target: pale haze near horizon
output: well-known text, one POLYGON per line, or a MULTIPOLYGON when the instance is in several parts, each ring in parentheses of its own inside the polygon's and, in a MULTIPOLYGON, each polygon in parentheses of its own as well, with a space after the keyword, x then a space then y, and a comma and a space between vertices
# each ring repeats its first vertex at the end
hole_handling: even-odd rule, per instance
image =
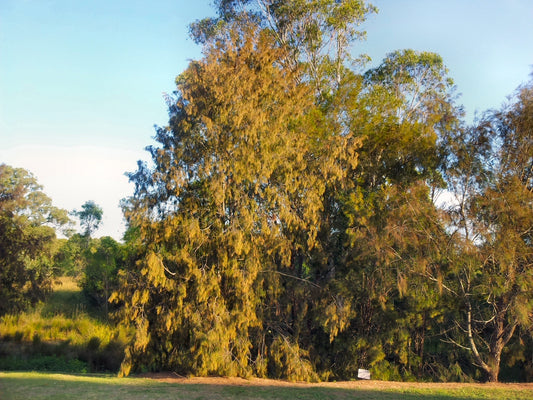
MULTIPOLYGON (((165 125, 168 117, 162 94, 174 91, 174 78, 185 69, 189 60, 201 57, 201 49, 188 37, 188 24, 197 19, 214 15, 209 1, 138 1, 0 0, 0 162, 32 171, 56 206, 69 210, 78 209, 88 200, 93 200, 104 209, 103 223, 96 236, 108 235, 120 240, 125 229, 118 202, 134 192, 124 173, 135 171, 137 159, 149 160, 149 155, 143 148, 153 143, 154 125, 165 125)), ((387 53, 399 49, 410 48, 437 52, 442 56, 461 95, 457 102, 464 105, 468 121, 487 109, 500 107, 519 85, 528 81, 533 62, 533 0, 491 0, 377 0, 372 2, 380 9, 379 15, 371 15, 363 27, 368 33, 368 41, 354 44, 353 54, 366 53, 372 58, 371 66, 377 65, 387 53)))

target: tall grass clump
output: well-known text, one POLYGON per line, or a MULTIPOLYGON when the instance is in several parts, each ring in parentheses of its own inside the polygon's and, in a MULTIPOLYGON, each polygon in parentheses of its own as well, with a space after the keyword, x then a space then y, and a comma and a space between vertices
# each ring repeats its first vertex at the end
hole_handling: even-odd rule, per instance
POLYGON ((13 315, 5 315, 0 318, 0 370, 29 370, 75 372, 94 372, 98 371, 117 372, 123 356, 125 343, 129 340, 130 333, 123 327, 110 322, 107 317, 88 305, 75 281, 70 278, 62 278, 48 300, 31 310, 13 315))

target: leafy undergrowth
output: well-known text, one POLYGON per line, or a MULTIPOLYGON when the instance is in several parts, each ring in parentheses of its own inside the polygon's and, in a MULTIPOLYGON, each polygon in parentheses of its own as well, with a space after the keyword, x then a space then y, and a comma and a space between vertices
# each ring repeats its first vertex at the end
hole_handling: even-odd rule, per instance
POLYGON ((111 323, 97 310, 91 309, 83 297, 75 281, 69 278, 62 278, 47 301, 32 310, 14 315, 5 315, 0 320, 0 370, 25 370, 75 372, 104 371, 116 372, 122 362, 124 345, 128 339, 128 332, 123 328, 115 326, 111 323))
POLYGON ((257 381, 234 380, 221 378, 181 379, 174 382, 161 382, 153 379, 137 378, 116 378, 108 375, 88 376, 18 372, 0 372, 0 398, 7 400, 48 399, 70 399, 74 398, 95 399, 126 399, 131 400, 155 398, 160 399, 211 399, 215 400, 238 399, 256 399, 260 400, 275 399, 351 399, 390 400, 400 398, 410 400, 421 399, 425 400, 478 399, 533 399, 532 385, 482 385, 460 384, 449 385, 429 384, 399 384, 392 382, 377 382, 373 381, 348 383, 344 386, 336 384, 290 384, 286 382, 261 380, 257 381))

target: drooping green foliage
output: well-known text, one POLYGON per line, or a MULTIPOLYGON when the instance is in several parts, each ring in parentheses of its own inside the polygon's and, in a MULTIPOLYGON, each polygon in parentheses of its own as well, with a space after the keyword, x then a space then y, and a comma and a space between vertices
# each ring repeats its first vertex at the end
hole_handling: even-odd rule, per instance
MULTIPOLYGON (((266 374, 272 353, 280 351, 304 365, 298 345, 281 328, 273 332, 271 326, 281 326, 282 322, 265 325, 262 319, 280 312, 271 310, 267 299, 280 291, 282 268, 304 268, 302 253, 314 245, 321 205, 321 197, 328 177, 336 173, 335 159, 328 156, 340 154, 347 141, 342 137, 324 137, 320 129, 324 122, 307 85, 298 81, 298 72, 281 68, 279 62, 284 50, 275 46, 271 35, 248 24, 236 24, 207 44, 204 60, 191 63, 187 71, 178 78, 178 96, 174 104, 170 104, 171 118, 169 127, 159 129, 156 137, 162 147, 150 149, 156 166, 153 171, 142 166, 132 179, 136 184, 136 194, 127 205, 129 222, 139 230, 139 240, 146 245, 136 267, 127 273, 118 298, 126 304, 126 316, 137 324, 137 337, 129 351, 124 366, 126 374, 132 360, 202 374, 266 374), (329 155, 320 145, 329 143, 329 155)), ((299 373, 301 378, 310 377, 307 371, 299 373)))
POLYGON ((68 221, 67 212, 52 206, 51 200, 42 192, 42 188, 31 173, 23 169, 0 164, 0 315, 13 311, 21 310, 43 299, 46 294, 50 291, 53 273, 53 264, 52 259, 55 241, 55 231, 54 226, 64 226, 68 221))

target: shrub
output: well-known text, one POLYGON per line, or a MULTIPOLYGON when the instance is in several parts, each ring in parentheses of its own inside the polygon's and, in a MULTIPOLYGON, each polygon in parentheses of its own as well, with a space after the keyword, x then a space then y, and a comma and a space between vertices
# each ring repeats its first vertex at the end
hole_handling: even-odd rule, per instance
POLYGON ((87 363, 77 359, 71 359, 64 357, 53 355, 48 355, 44 356, 10 356, 0 358, 0 370, 13 371, 19 370, 42 371, 58 372, 81 373, 87 373, 89 369, 87 363))

